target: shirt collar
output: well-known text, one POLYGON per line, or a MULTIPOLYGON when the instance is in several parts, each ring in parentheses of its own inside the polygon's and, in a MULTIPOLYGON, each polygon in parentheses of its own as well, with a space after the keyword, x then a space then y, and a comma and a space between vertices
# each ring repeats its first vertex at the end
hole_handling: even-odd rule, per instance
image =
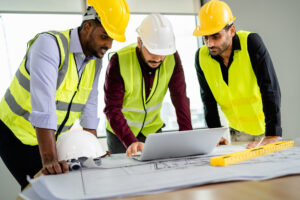
POLYGON ((232 40, 233 48, 231 49, 236 50, 241 50, 241 47, 239 38, 237 34, 236 33, 232 40))

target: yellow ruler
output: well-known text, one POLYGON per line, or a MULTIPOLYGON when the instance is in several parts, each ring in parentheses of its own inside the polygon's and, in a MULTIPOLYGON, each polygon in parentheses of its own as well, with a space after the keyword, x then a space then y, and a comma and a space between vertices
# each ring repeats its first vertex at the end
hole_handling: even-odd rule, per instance
POLYGON ((274 152, 289 148, 294 146, 294 141, 282 141, 278 142, 261 146, 250 149, 245 150, 228 154, 221 156, 214 157, 210 158, 210 162, 212 166, 225 166, 243 161, 260 156, 274 152))

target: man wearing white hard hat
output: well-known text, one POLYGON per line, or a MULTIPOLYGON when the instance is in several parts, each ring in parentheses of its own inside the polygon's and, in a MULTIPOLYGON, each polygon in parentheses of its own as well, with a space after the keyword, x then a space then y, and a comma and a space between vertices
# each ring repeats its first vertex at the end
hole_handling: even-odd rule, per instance
POLYGON ((22 189, 28 184, 26 177, 28 175, 32 177, 40 170, 45 174, 58 174, 68 172, 67 162, 58 160, 56 145, 56 138, 71 128, 76 119, 80 118, 80 123, 83 128, 95 135, 99 120, 97 113, 98 80, 102 65, 102 59, 107 50, 111 48, 113 40, 125 41, 125 30, 129 20, 129 9, 125 0, 88 0, 89 7, 87 9, 80 27, 63 31, 49 31, 38 34, 28 42, 28 48, 25 56, 10 86, 7 90, 0 104, 0 155, 5 164, 20 185, 22 189))
POLYGON ((176 111, 178 125, 180 130, 192 130, 189 100, 186 94, 186 85, 183 70, 178 52, 176 50, 174 33, 170 22, 165 16, 158 14, 151 14, 145 18, 137 29, 138 36, 137 43, 125 47, 112 56, 107 69, 104 89, 105 93, 105 102, 106 106, 104 110, 107 118, 107 138, 108 150, 112 153, 126 153, 128 157, 143 149, 144 142, 148 134, 159 132, 164 125, 164 123, 160 117, 160 112, 163 100, 168 89, 170 90, 171 99, 176 111))

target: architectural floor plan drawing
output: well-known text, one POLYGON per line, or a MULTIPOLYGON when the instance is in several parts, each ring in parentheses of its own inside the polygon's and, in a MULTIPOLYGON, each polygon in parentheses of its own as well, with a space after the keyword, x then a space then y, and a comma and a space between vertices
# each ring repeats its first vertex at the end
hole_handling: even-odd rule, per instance
POLYGON ((61 175, 43 176, 30 180, 32 187, 22 192, 20 196, 27 199, 101 199, 119 197, 165 191, 212 183, 239 180, 264 180, 285 175, 300 174, 300 147, 294 147, 262 156, 236 164, 224 167, 218 167, 210 166, 209 157, 226 154, 238 151, 244 150, 246 146, 222 146, 217 148, 214 152, 208 155, 188 157, 147 162, 141 162, 127 158, 123 154, 113 155, 102 160, 103 165, 101 169, 84 169, 80 171, 73 171, 70 173, 61 175))

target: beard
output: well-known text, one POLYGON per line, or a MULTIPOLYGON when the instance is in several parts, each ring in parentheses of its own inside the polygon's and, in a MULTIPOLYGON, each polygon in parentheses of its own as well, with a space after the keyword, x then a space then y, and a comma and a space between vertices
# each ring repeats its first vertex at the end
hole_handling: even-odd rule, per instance
POLYGON ((219 47, 214 46, 209 48, 209 54, 213 56, 218 56, 222 54, 224 52, 229 48, 230 44, 226 43, 224 43, 219 47))
POLYGON ((209 50, 209 54, 213 56, 218 56, 222 54, 224 52, 230 47, 232 39, 228 36, 227 36, 223 43, 221 45, 217 46, 213 46, 208 48, 209 50))
POLYGON ((104 46, 96 47, 95 43, 93 41, 95 40, 91 37, 90 37, 86 44, 86 48, 89 53, 90 56, 93 56, 99 58, 103 58, 106 52, 109 48, 106 46, 104 46))
POLYGON ((108 49, 107 47, 102 46, 98 48, 98 50, 95 49, 97 48, 92 47, 92 45, 88 43, 87 46, 87 48, 91 55, 98 58, 103 58, 105 54, 108 49))

